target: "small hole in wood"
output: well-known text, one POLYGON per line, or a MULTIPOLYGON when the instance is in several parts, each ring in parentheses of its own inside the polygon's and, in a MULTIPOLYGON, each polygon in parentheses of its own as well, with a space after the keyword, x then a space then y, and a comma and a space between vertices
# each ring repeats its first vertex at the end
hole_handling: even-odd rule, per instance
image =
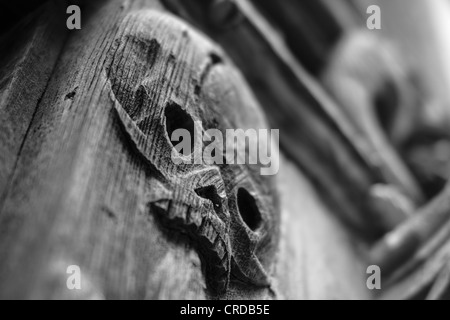
POLYGON ((240 188, 238 191, 237 196, 238 209, 241 216, 243 220, 252 231, 256 231, 260 227, 262 223, 262 219, 261 214, 257 206, 256 201, 252 195, 244 188, 240 188))
POLYGON ((173 141, 172 136, 175 131, 179 129, 184 129, 188 131, 190 135, 191 139, 191 147, 190 151, 183 149, 183 156, 189 156, 193 152, 195 143, 194 138, 195 128, 195 124, 191 116, 176 103, 171 103, 165 108, 166 125, 166 129, 168 136, 171 141, 172 145, 180 143, 180 141, 173 141))
POLYGON ((65 96, 65 100, 71 100, 73 101, 75 96, 76 96, 78 88, 77 86, 76 88, 65 96))

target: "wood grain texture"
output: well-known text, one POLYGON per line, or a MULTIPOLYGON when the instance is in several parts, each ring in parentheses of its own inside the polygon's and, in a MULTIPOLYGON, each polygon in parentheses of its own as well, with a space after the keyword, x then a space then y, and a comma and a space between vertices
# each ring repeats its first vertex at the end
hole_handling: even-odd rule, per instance
MULTIPOLYGON (((365 263, 349 229, 334 217, 334 212, 321 204, 322 198, 296 165, 283 156, 278 178, 259 176, 260 165, 173 165, 171 157, 173 146, 168 132, 192 120, 202 120, 200 131, 213 128, 223 131, 228 128, 261 129, 269 127, 260 106, 243 77, 223 50, 192 27, 169 14, 158 0, 116 1, 91 1, 85 4, 82 30, 71 32, 33 117, 5 197, 0 206, 0 298, 105 299, 255 299, 370 298, 370 293, 365 286, 365 263), (67 267, 71 265, 81 266, 83 286, 81 291, 67 291, 67 267), (260 218, 253 230, 242 217, 247 213, 260 218), (248 204, 240 206, 240 198, 248 204)), ((308 157, 309 148, 305 148, 303 156, 308 157)), ((298 95, 310 95, 302 89, 298 95)), ((321 157, 309 159, 312 163, 321 157)))
POLYGON ((0 164, 0 199, 4 199, 10 177, 14 172, 17 159, 20 154, 22 144, 29 129, 34 113, 47 85, 65 40, 65 35, 63 9, 61 5, 51 2, 29 17, 0 39, 0 164))
POLYGON ((155 1, 96 2, 85 8, 90 14, 81 30, 71 34, 35 116, 7 196, 4 200, 0 221, 2 232, 0 279, 2 297, 38 298, 72 297, 65 288, 64 265, 79 265, 89 284, 84 291, 74 297, 127 298, 199 299, 219 295, 238 297, 275 297, 270 286, 278 235, 276 194, 273 179, 262 179, 256 173, 259 167, 225 166, 218 168, 203 166, 174 166, 169 158, 172 150, 167 134, 165 109, 170 105, 179 106, 192 117, 204 120, 204 126, 213 125, 222 130, 235 127, 265 127, 264 119, 241 77, 230 67, 225 57, 217 68, 210 64, 221 56, 220 50, 181 22, 165 15, 162 7, 155 1), (250 230, 240 218, 237 197, 240 189, 245 189, 260 211, 263 223, 257 231, 250 230), (200 197, 196 191, 215 186, 215 191, 221 203, 200 197), (237 117, 231 109, 222 110, 230 105, 249 115, 237 117))
MULTIPOLYGON (((255 254, 256 247, 266 255, 270 252, 261 242, 275 247, 277 235, 273 204, 264 200, 274 197, 268 192, 275 188, 257 188, 261 179, 244 167, 225 165, 219 169, 205 164, 191 165, 175 164, 171 158, 173 146, 168 138, 168 123, 177 121, 176 109, 196 121, 201 120, 199 131, 203 132, 208 128, 220 129, 225 137, 225 129, 244 127, 242 121, 233 121, 229 105, 250 108, 252 99, 239 93, 246 90, 242 79, 233 75, 233 71, 225 63, 219 50, 197 35, 176 20, 159 18, 160 14, 143 16, 130 16, 129 20, 148 21, 136 27, 137 31, 127 27, 116 41, 116 47, 112 49, 113 60, 107 70, 117 102, 116 110, 125 128, 137 149, 156 170, 173 195, 171 201, 167 194, 150 196, 155 198, 151 201, 162 210, 163 221, 187 233, 199 243, 208 272, 207 279, 214 292, 222 293, 227 289, 231 274, 250 284, 270 286, 268 275, 255 254), (256 233, 250 232, 239 216, 237 200, 237 194, 240 188, 247 190, 257 199, 257 205, 267 225, 256 233), (215 209, 212 202, 201 202, 195 191, 207 188, 213 190, 219 202, 215 209), (120 60, 127 56, 133 57, 125 62, 120 60), (153 34, 147 31, 152 29, 159 30, 153 34), (227 92, 233 92, 237 97, 229 96, 227 92)), ((260 128, 264 121, 256 122, 260 128)), ((271 262, 266 256, 260 259, 271 262)))
POLYGON ((149 214, 142 199, 150 186, 157 184, 147 164, 135 156, 115 114, 105 69, 109 51, 113 44, 120 24, 130 11, 145 7, 155 9, 161 8, 156 1, 137 2, 94 2, 88 9, 92 16, 84 22, 83 31, 72 33, 37 112, 18 164, 17 172, 3 206, 1 217, 2 238, 1 253, 3 263, 1 269, 2 297, 43 298, 65 296, 70 294, 65 287, 65 270, 52 267, 72 264, 79 265, 85 277, 90 279, 102 298, 198 298, 205 297, 199 259, 182 235, 168 239, 157 226, 153 216, 149 214), (174 267, 184 272, 183 276, 175 277, 174 267), (161 265, 152 262, 160 261, 161 265))

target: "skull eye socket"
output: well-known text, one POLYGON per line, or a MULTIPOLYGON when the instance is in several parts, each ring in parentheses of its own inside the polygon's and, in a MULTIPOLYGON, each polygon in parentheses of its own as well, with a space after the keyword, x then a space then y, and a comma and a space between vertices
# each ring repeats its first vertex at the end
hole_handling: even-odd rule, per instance
POLYGON ((256 231, 260 227, 262 223, 262 217, 255 200, 253 196, 244 188, 240 188, 237 193, 237 198, 238 210, 243 220, 246 224, 252 231, 256 231))
POLYGON ((188 149, 183 147, 183 156, 189 156, 194 149, 195 141, 195 124, 191 116, 176 103, 169 103, 165 109, 166 126, 166 130, 173 147, 175 148, 174 144, 178 144, 178 141, 172 140, 173 133, 179 129, 184 129, 189 133, 190 137, 190 153, 188 149))

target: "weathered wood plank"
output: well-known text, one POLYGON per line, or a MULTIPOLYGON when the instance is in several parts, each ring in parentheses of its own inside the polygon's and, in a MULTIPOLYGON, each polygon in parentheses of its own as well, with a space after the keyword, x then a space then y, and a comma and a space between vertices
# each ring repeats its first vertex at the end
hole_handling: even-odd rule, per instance
POLYGON ((0 199, 4 199, 7 187, 16 165, 17 158, 21 151, 21 147, 26 135, 39 102, 46 87, 65 40, 66 32, 64 17, 64 8, 56 2, 52 2, 42 8, 0 39, 0 170, 0 199))
POLYGON ((0 296, 11 298, 142 298, 201 299, 209 296, 271 298, 276 294, 270 287, 278 236, 278 222, 273 179, 263 179, 255 174, 255 168, 241 166, 217 168, 172 165, 170 158, 172 147, 167 137, 167 107, 178 106, 193 118, 203 119, 206 125, 215 125, 222 129, 233 127, 265 127, 264 120, 241 77, 230 66, 220 50, 179 21, 164 15, 164 8, 156 1, 109 1, 86 4, 85 8, 90 14, 84 21, 82 30, 71 34, 32 123, 0 216, 0 259, 6 262, 0 266, 0 296), (239 214, 238 193, 244 187, 260 211, 262 221, 257 233, 248 229, 239 214), (213 184, 221 198, 224 191, 228 200, 230 231, 224 230, 213 208, 213 200, 201 198, 195 191, 213 184), (66 269, 70 265, 79 265, 87 283, 82 292, 76 294, 65 289, 66 269), (241 114, 239 118, 230 106, 237 108, 241 114))
POLYGON ((169 243, 137 199, 144 196, 146 188, 155 183, 146 165, 130 152, 129 145, 115 119, 105 71, 105 62, 116 37, 119 25, 126 13, 138 8, 162 9, 156 1, 126 2, 112 1, 92 4, 88 10, 93 13, 80 32, 72 34, 36 114, 13 180, 1 214, 2 241, 0 253, 3 261, 0 274, 2 297, 40 298, 71 296, 65 287, 65 268, 71 264, 79 265, 85 277, 91 279, 97 296, 109 298, 153 298, 161 296, 175 298, 204 297, 199 257, 191 254, 191 250, 178 246, 176 237, 169 243), (179 267, 187 274, 194 272, 193 278, 174 277, 168 265, 179 267), (163 266, 159 268, 151 261, 160 261, 163 266))

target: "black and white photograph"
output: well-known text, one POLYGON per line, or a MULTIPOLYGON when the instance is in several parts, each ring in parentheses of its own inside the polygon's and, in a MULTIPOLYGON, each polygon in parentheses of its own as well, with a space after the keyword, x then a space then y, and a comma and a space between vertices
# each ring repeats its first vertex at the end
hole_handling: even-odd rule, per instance
POLYGON ((274 300, 450 300, 450 41, 450 0, 0 0, 0 300, 168 300, 179 304, 164 306, 167 317, 282 316, 274 300))

